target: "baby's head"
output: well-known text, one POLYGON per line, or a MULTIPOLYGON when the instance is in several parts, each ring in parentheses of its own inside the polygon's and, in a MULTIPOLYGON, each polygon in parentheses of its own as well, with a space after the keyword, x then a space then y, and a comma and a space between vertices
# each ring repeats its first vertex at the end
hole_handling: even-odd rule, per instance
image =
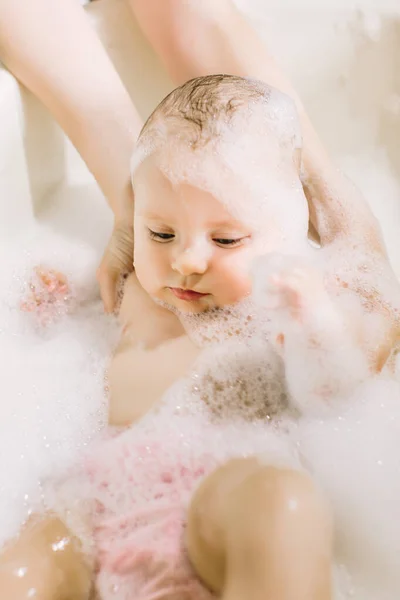
POLYGON ((229 75, 212 75, 191 80, 175 90, 161 102, 143 127, 132 161, 132 178, 135 196, 135 270, 141 285, 153 297, 183 312, 200 312, 238 302, 251 293, 250 267, 255 257, 273 252, 292 253, 302 251, 307 242, 308 222, 308 208, 299 177, 301 142, 297 113, 292 100, 262 82, 229 75))

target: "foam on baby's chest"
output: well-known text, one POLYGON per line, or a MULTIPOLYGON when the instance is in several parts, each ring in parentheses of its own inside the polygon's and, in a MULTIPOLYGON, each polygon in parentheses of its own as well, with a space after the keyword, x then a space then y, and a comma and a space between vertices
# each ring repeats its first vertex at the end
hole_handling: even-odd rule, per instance
POLYGON ((269 420, 287 408, 287 393, 285 381, 283 362, 273 350, 269 344, 255 340, 247 345, 239 342, 229 342, 214 346, 206 350, 196 365, 192 375, 192 384, 190 390, 194 400, 203 403, 211 418, 224 421, 232 419, 242 419, 246 421, 261 420, 269 420))
POLYGON ((219 310, 201 314, 180 316, 188 335, 204 350, 194 366, 191 376, 191 383, 185 392, 189 400, 207 409, 209 418, 221 420, 242 419, 249 421, 269 419, 288 406, 283 363, 271 344, 271 323, 269 314, 256 306, 250 298, 239 304, 219 310))

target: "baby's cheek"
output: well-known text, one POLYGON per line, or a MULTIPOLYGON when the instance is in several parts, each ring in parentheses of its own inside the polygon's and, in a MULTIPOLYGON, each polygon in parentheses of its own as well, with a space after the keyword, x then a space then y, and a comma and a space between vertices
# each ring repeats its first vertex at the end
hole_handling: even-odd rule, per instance
POLYGON ((143 288, 143 289, 149 293, 154 293, 155 277, 152 266, 149 261, 145 261, 141 259, 137 259, 134 265, 136 275, 140 284, 143 288))
POLYGON ((240 252, 231 252, 227 251, 221 256, 221 260, 219 264, 218 275, 216 279, 219 283, 220 292, 224 299, 224 303, 233 303, 241 300, 251 293, 250 265, 251 259, 249 252, 245 249, 240 249, 240 252))
POLYGON ((237 297, 236 297, 235 301, 241 300, 250 295, 252 290, 252 282, 247 272, 239 273, 236 279, 236 288, 237 292, 236 293, 237 297))
POLYGON ((136 273, 139 282, 142 287, 148 294, 156 296, 158 294, 160 287, 158 276, 153 272, 153 268, 149 265, 146 269, 146 265, 140 265, 136 273))
POLYGON ((221 281, 223 288, 223 292, 226 297, 226 301, 230 303, 237 302, 243 299, 251 294, 252 284, 248 271, 241 263, 237 263, 230 270, 225 272, 225 278, 221 277, 221 281))
POLYGON ((160 262, 154 254, 151 247, 149 248, 149 244, 145 242, 143 243, 139 243, 135 246, 134 263, 135 272, 141 286, 150 294, 154 294, 158 291, 162 277, 160 270, 160 262))

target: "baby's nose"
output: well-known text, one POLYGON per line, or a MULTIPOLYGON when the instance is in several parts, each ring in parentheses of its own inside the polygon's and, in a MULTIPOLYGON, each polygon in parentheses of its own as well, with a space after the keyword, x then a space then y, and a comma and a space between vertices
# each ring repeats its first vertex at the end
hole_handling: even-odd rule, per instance
POLYGON ((204 274, 208 266, 208 258, 207 253, 197 248, 186 248, 176 256, 172 263, 172 269, 184 276, 187 276, 195 274, 204 274))

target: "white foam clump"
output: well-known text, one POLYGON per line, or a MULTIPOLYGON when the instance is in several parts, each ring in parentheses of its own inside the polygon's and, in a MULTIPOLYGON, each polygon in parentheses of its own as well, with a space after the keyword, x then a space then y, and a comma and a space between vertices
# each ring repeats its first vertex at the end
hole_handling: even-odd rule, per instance
MULTIPOLYGON (((339 316, 343 310, 348 314, 342 332, 333 318, 317 323, 316 314, 320 308, 315 293, 307 296, 311 313, 311 328, 307 329, 307 319, 297 324, 288 310, 271 316, 271 327, 285 333, 285 346, 282 352, 290 400, 302 411, 299 420, 293 423, 293 441, 298 447, 302 463, 326 491, 334 513, 338 598, 345 598, 393 600, 400 592, 400 524, 398 518, 400 497, 400 381, 387 373, 372 378, 356 346, 346 342, 346 336, 357 322, 363 320, 365 335, 371 347, 382 338, 382 316, 370 312, 369 297, 377 298, 377 291, 382 293, 386 305, 395 315, 399 304, 399 288, 390 268, 355 251, 349 256, 344 245, 326 254, 325 267, 365 295, 364 301, 345 290, 334 297, 339 316), (321 388, 321 382, 333 382, 338 383, 333 387, 334 395, 315 394, 310 404, 310 390, 321 388), (326 342, 320 348, 315 340, 326 342), (345 565, 343 577, 340 565, 345 565)), ((274 271, 269 260, 262 259, 255 267, 255 297, 258 305, 265 303, 270 293, 268 279, 274 271)), ((292 258, 292 268, 298 268, 298 264, 292 258)))
MULTIPOLYGON (((98 500, 109 518, 120 518, 134 509, 153 510, 169 500, 187 505, 199 476, 194 473, 200 468, 203 476, 230 458, 241 456, 258 456, 262 463, 285 467, 306 468, 325 489, 333 509, 338 540, 335 556, 337 575, 337 599, 352 598, 359 600, 393 600, 400 588, 396 567, 400 550, 400 526, 396 521, 400 499, 399 459, 400 455, 400 386, 396 381, 377 378, 360 387, 321 419, 304 412, 300 419, 289 420, 289 414, 276 415, 277 407, 286 408, 281 365, 265 340, 252 337, 260 326, 268 329, 269 323, 253 313, 248 321, 251 302, 246 302, 235 311, 216 311, 212 314, 188 317, 184 325, 190 325, 205 344, 205 351, 188 380, 180 381, 168 391, 162 403, 120 437, 93 451, 95 469, 89 479, 84 471, 82 480, 66 482, 58 507, 67 509, 77 508, 81 499, 87 507, 98 500), (210 325, 222 318, 222 325, 215 338, 209 339, 210 325), (190 479, 182 481, 182 468, 190 479), (233 337, 238 332, 238 339, 226 340, 233 337)), ((74 531, 80 532, 79 516, 74 523, 74 516, 69 522, 74 531)), ((309 376, 313 377, 314 363, 309 363, 309 376)))
POLYGON ((305 418, 299 422, 295 437, 305 464, 326 491, 334 511, 337 561, 345 564, 353 575, 354 597, 361 600, 372 597, 388 600, 398 597, 400 590, 400 522, 398 518, 400 499, 400 383, 382 377, 365 383, 349 398, 346 405, 322 420, 305 418))
POLYGON ((106 405, 104 397, 104 370, 115 336, 115 324, 102 315, 102 308, 95 291, 94 274, 98 258, 88 246, 64 240, 39 228, 34 235, 25 237, 27 250, 21 252, 21 248, 11 243, 1 249, 9 257, 3 262, 0 277, 0 359, 2 377, 2 400, 0 408, 0 471, 2 475, 0 486, 0 543, 16 534, 22 522, 32 511, 41 510, 41 481, 55 474, 59 475, 68 464, 73 461, 92 437, 106 421, 106 405), (71 315, 59 314, 44 327, 33 314, 20 311, 20 304, 27 292, 33 269, 38 265, 64 272, 76 293, 76 302, 71 315))
POLYGON ((307 257, 272 254, 256 259, 252 268, 254 300, 259 307, 268 307, 272 340, 281 340, 279 352, 283 360, 286 381, 292 405, 305 414, 322 414, 330 409, 332 403, 341 400, 359 383, 369 375, 367 360, 350 330, 350 323, 367 319, 359 304, 352 297, 339 300, 333 293, 329 294, 325 281, 326 275, 322 255, 326 251, 318 251, 314 257, 307 257))

